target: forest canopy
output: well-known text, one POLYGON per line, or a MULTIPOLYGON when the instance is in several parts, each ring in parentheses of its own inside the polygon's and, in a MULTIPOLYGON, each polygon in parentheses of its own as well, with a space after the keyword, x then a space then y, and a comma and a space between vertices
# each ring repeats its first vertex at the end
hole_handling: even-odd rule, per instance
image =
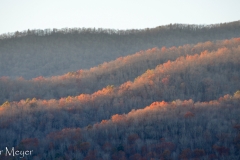
MULTIPOLYGON (((70 159, 93 160, 148 160, 152 159, 173 160, 197 159, 202 160, 240 159, 240 33, 239 21, 230 23, 210 25, 194 25, 172 24, 149 29, 120 31, 107 29, 89 29, 83 28, 63 29, 29 30, 0 36, 0 135, 0 148, 14 148, 18 150, 31 150, 32 154, 24 159, 66 160, 70 159)), ((18 157, 7 157, 0 153, 0 159, 18 159, 18 157)))
POLYGON ((80 69, 87 69, 115 59, 122 56, 126 56, 144 50, 155 47, 162 48, 163 46, 170 47, 175 46, 177 47, 186 44, 195 44, 200 42, 220 40, 235 38, 240 36, 240 21, 235 22, 209 25, 169 24, 171 25, 161 26, 154 28, 149 28, 138 30, 122 30, 86 28, 70 28, 56 29, 34 30, 17 31, 14 33, 9 33, 0 35, 0 76, 8 76, 12 78, 22 77, 26 79, 30 79, 41 76, 47 77, 65 74, 65 73, 79 70, 80 69))

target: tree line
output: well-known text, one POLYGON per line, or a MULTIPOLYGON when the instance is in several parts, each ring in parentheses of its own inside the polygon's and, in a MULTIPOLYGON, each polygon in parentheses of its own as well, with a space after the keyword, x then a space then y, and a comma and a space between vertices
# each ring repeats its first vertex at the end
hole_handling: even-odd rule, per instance
POLYGON ((239 21, 229 23, 203 26, 199 25, 172 24, 153 28, 138 30, 126 30, 120 31, 108 29, 81 28, 63 29, 30 30, 28 30, 4 36, 7 37, 0 39, 0 76, 8 76, 12 78, 22 77, 26 79, 31 79, 40 76, 49 77, 63 74, 81 69, 88 69, 98 65, 115 59, 122 56, 126 56, 140 51, 155 47, 160 48, 165 47, 180 46, 186 44, 195 44, 200 42, 222 40, 240 36, 239 21))
POLYGON ((216 51, 221 48, 226 48, 231 49, 240 45, 240 41, 238 37, 233 39, 214 42, 209 41, 192 45, 189 44, 177 47, 170 47, 154 48, 143 51, 138 52, 132 55, 129 55, 124 57, 120 57, 113 61, 106 62, 98 66, 92 68, 88 70, 80 70, 73 72, 69 72, 66 74, 59 76, 53 76, 48 78, 40 76, 31 80, 26 80, 23 78, 13 79, 5 77, 0 78, 0 90, 1 88, 0 102, 1 104, 7 101, 18 101, 22 99, 32 98, 43 99, 59 99, 63 97, 80 95, 81 94, 91 94, 109 85, 113 85, 116 87, 128 81, 132 81, 139 76, 140 76, 149 69, 153 69, 157 66, 166 62, 169 60, 173 61, 182 56, 192 55, 196 54, 200 54, 205 51, 211 52, 216 51))

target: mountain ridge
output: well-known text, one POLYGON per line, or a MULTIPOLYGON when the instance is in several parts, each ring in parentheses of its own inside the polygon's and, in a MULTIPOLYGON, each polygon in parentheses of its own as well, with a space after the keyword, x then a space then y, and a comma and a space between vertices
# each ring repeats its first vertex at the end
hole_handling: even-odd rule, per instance
POLYGON ((120 57, 114 61, 106 62, 96 67, 94 67, 89 70, 81 70, 74 72, 70 72, 61 76, 56 76, 48 78, 40 77, 35 78, 31 80, 26 80, 22 78, 16 79, 0 78, 0 87, 2 91, 0 101, 2 103, 6 101, 11 101, 30 98, 45 99, 49 99, 53 98, 60 99, 61 97, 74 96, 84 93, 90 94, 107 86, 110 85, 118 86, 127 81, 132 81, 139 76, 148 70, 153 69, 159 65, 168 61, 168 60, 175 61, 178 57, 197 54, 201 54, 201 52, 207 51, 209 52, 216 51, 220 48, 224 48, 225 47, 231 49, 231 48, 239 46, 240 42, 239 38, 234 38, 234 39, 212 42, 208 41, 203 43, 199 43, 194 45, 186 45, 177 47, 165 48, 167 47, 149 49, 145 51, 141 51, 134 54, 123 57, 120 57))
MULTIPOLYGON (((41 159, 58 160, 68 159, 125 160, 146 160, 150 159, 173 160, 197 159, 201 160, 230 159, 239 159, 240 147, 240 82, 240 38, 233 37, 240 37, 240 21, 236 22, 209 26, 171 25, 153 30, 134 31, 117 35, 117 31, 109 34, 110 30, 94 33, 90 30, 81 31, 81 34, 75 33, 69 34, 67 29, 57 32, 52 35, 44 35, 43 31, 39 31, 40 36, 34 35, 11 38, 0 41, 0 73, 6 77, 0 77, 0 148, 16 149, 16 154, 20 151, 34 151, 26 158, 37 160, 41 159), (33 78, 19 77, 7 77, 6 71, 16 76, 8 67, 20 74, 31 75, 30 71, 23 68, 28 67, 41 76, 33 78), (92 57, 102 62, 87 69, 82 69, 73 62, 83 63, 89 63, 92 57), (59 76, 47 76, 41 73, 47 69, 50 75, 55 75, 57 70, 64 73, 59 76), (69 65, 75 66, 77 70, 69 72, 64 72, 70 69, 69 65), (133 54, 129 55, 134 49, 138 50, 133 54), (172 45, 181 43, 185 45, 172 45)), ((3 154, 0 149, 0 159, 5 160, 10 158, 3 154)), ((10 157, 15 160, 20 157, 10 157)))
POLYGON ((20 32, 16 32, 16 36, 9 39, 4 39, 0 40, 0 76, 8 76, 13 78, 22 77, 26 79, 30 79, 35 77, 42 76, 47 77, 64 74, 71 71, 75 71, 81 69, 88 69, 103 63, 104 62, 113 60, 119 57, 124 56, 138 52, 141 50, 145 50, 156 47, 161 48, 164 46, 169 47, 174 46, 178 46, 186 44, 192 44, 207 41, 211 41, 227 39, 235 37, 240 37, 239 21, 235 22, 215 25, 207 27, 194 25, 177 25, 177 24, 158 27, 151 29, 147 29, 139 31, 133 30, 126 31, 127 33, 121 31, 117 34, 110 30, 106 30, 76 29, 65 29, 51 33, 51 29, 44 35, 44 31, 38 30, 33 31, 29 30, 24 32, 27 36, 17 37, 20 32), (43 36, 36 36, 34 32, 41 35, 43 36))

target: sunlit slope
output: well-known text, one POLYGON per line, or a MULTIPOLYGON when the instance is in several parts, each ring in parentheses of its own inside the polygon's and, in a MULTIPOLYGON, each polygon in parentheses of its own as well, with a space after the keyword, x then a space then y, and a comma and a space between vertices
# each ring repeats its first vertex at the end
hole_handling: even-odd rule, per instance
POLYGON ((58 157, 70 157, 78 159, 88 158, 91 159, 104 158, 117 159, 121 158, 132 159, 139 159, 143 158, 148 159, 152 158, 171 159, 187 159, 191 158, 200 159, 238 159, 239 155, 240 133, 239 135, 240 121, 240 111, 239 107, 240 103, 240 92, 238 91, 233 96, 227 95, 216 100, 205 102, 194 102, 192 99, 183 101, 177 100, 170 102, 155 102, 143 109, 133 110, 130 113, 113 115, 110 119, 99 122, 84 128, 66 128, 60 131, 56 131, 49 134, 45 137, 41 138, 34 137, 29 139, 23 139, 20 144, 27 148, 43 148, 43 150, 38 150, 38 157, 41 159, 44 152, 46 157, 50 157, 58 155, 58 157), (44 146, 51 146, 50 148, 44 146))
POLYGON ((199 54, 204 51, 212 52, 224 47, 230 49, 234 47, 238 47, 240 45, 240 41, 239 37, 234 39, 214 42, 207 41, 209 42, 200 43, 193 45, 188 44, 183 46, 167 48, 163 46, 161 49, 155 48, 150 49, 145 51, 141 51, 134 54, 125 57, 121 57, 113 61, 106 62, 96 67, 94 67, 88 70, 80 70, 76 72, 70 72, 66 74, 61 76, 57 76, 49 78, 39 77, 32 80, 25 80, 21 78, 15 80, 7 78, 0 78, 0 103, 4 103, 6 101, 18 101, 22 99, 32 98, 43 99, 60 99, 61 97, 74 96, 78 95, 82 93, 86 93, 90 94, 105 87, 109 85, 113 85, 116 87, 127 81, 133 81, 137 77, 144 73, 149 69, 154 69, 158 65, 168 61, 169 60, 173 61, 182 56, 190 55, 199 54))
POLYGON ((166 101, 170 102, 177 99, 192 99, 195 101, 207 101, 212 100, 229 93, 232 94, 240 87, 239 78, 240 80, 240 47, 227 48, 225 47, 211 52, 205 51, 200 54, 185 57, 181 57, 174 61, 170 61, 158 66, 154 70, 149 70, 134 80, 133 82, 129 81, 118 87, 109 86, 92 94, 82 94, 77 96, 62 98, 59 100, 42 100, 32 99, 22 100, 18 102, 5 102, 1 107, 1 137, 5 137, 6 134, 12 135, 8 138, 2 140, 2 144, 7 144, 12 145, 20 142, 23 137, 31 137, 34 135, 41 137, 50 132, 68 127, 84 127, 109 118, 113 115, 127 113, 134 109, 140 109, 156 101, 166 101))
POLYGON ((87 28, 66 28, 58 30, 54 29, 38 30, 28 30, 20 32, 18 31, 13 34, 0 35, 0 76, 9 76, 14 78, 22 76, 26 79, 30 79, 35 77, 42 76, 46 77, 64 74, 70 71, 75 71, 81 69, 88 69, 94 66, 101 64, 106 61, 110 61, 122 56, 124 56, 135 53, 141 50, 146 50, 150 48, 156 47, 160 48, 164 46, 169 47, 174 46, 178 46, 186 44, 195 44, 200 42, 209 41, 228 39, 240 36, 240 25, 239 21, 221 24, 207 25, 172 24, 164 26, 160 26, 155 28, 150 28, 139 30, 119 30, 87 28))

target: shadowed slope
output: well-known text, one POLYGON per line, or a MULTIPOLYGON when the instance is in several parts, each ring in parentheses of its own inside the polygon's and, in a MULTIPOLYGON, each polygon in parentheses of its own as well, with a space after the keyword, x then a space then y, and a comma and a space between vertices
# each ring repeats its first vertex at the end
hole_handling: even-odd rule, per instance
POLYGON ((187 44, 192 44, 207 41, 211 41, 227 39, 240 36, 240 25, 239 20, 235 22, 203 26, 199 25, 172 24, 149 29, 119 31, 113 30, 77 28, 71 29, 65 28, 61 30, 52 29, 54 30, 31 30, 20 32, 16 32, 12 35, 1 35, 0 44, 0 76, 20 77, 21 76, 27 79, 29 79, 40 76, 49 77, 49 76, 60 75, 71 71, 75 71, 81 69, 87 69, 100 64, 106 61, 110 61, 122 56, 124 56, 135 53, 141 50, 146 50, 150 48, 166 46, 166 47, 177 46, 187 44))

